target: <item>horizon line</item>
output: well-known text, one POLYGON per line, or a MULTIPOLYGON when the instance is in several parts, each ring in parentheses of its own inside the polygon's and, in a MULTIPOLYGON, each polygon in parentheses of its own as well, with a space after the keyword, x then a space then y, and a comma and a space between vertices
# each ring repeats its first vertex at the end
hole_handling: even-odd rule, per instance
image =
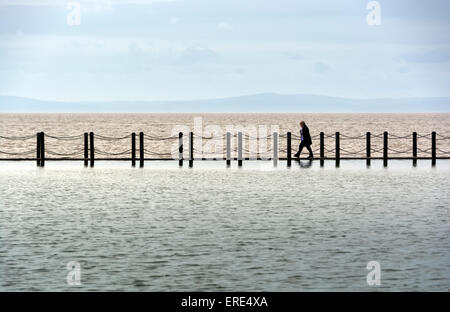
POLYGON ((204 98, 186 99, 164 99, 158 100, 134 99, 113 99, 109 100, 105 99, 99 100, 68 100, 46 99, 25 96, 11 95, 0 94, 0 97, 8 97, 39 101, 69 103, 78 103, 95 102, 99 103, 112 102, 180 102, 195 101, 218 100, 234 98, 242 98, 246 97, 266 95, 289 96, 307 96, 329 98, 347 100, 369 101, 374 100, 397 100, 420 99, 450 99, 450 96, 427 96, 385 97, 368 98, 348 97, 328 95, 324 95, 305 93, 289 93, 267 92, 263 92, 259 93, 255 93, 240 95, 217 97, 204 98))

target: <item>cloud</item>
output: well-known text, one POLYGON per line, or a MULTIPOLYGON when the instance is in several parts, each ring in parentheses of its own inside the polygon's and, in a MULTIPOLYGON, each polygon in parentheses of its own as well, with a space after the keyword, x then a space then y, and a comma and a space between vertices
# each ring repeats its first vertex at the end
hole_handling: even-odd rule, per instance
POLYGON ((445 63, 450 61, 450 48, 437 48, 439 49, 434 49, 422 50, 404 55, 400 57, 404 61, 412 63, 445 63))
POLYGON ((14 0, 3 0, 1 1, 0 2, 0 6, 42 6, 59 5, 63 5, 67 2, 64 0, 14 0))
POLYGON ((315 72, 320 73, 324 73, 329 70, 329 66, 326 64, 322 62, 317 62, 314 64, 314 68, 315 72))
POLYGON ((221 22, 216 26, 221 30, 228 30, 232 28, 231 25, 225 22, 221 22))
POLYGON ((89 7, 93 6, 96 7, 105 5, 109 6, 115 4, 150 4, 160 2, 173 2, 184 1, 182 0, 0 0, 0 6, 63 6, 70 2, 78 2, 82 5, 85 5, 89 7))
POLYGON ((192 46, 186 48, 182 50, 178 57, 178 59, 181 63, 182 64, 189 65, 187 66, 194 64, 207 62, 214 59, 217 59, 218 55, 215 51, 209 48, 205 47, 192 46))
POLYGON ((409 68, 404 66, 399 67, 397 68, 397 72, 401 74, 405 74, 409 72, 409 68))
POLYGON ((179 18, 175 17, 171 17, 169 20, 170 24, 177 24, 179 22, 179 18))
POLYGON ((298 61, 302 61, 306 59, 308 59, 302 54, 297 52, 293 52, 290 51, 282 53, 282 55, 290 59, 298 61))
POLYGON ((270 0, 229 0, 225 1, 193 0, 174 2, 167 0, 79 0, 83 11, 90 10, 86 3, 112 5, 112 10, 102 14, 82 14, 82 27, 67 27, 65 7, 70 0, 0 0, 0 89, 12 94, 39 97, 52 96, 56 84, 67 98, 101 98, 109 93, 106 82, 111 84, 110 89, 121 89, 119 96, 132 98, 141 97, 211 97, 271 91, 282 93, 294 93, 301 92, 356 97, 437 96, 448 95, 450 60, 450 45, 447 21, 429 19, 434 13, 427 10, 428 4, 410 17, 410 1, 402 0, 385 3, 383 25, 375 29, 367 26, 365 6, 351 0, 326 0, 324 6, 312 1, 280 0, 279 6, 270 0), (89 84, 96 79, 105 82, 105 89, 90 88, 89 84), (33 78, 42 73, 48 74, 46 79, 40 80, 33 78), (403 13, 397 18, 389 6, 403 13), (72 85, 81 90, 87 89, 81 96, 72 85), (1 5, 26 4, 30 6, 1 6, 1 5), (423 17, 419 12, 429 12, 423 17), (50 5, 40 7, 31 5, 50 5))
POLYGON ((179 1, 184 1, 182 0, 0 0, 0 7, 4 6, 45 7, 67 7, 67 9, 72 9, 68 4, 74 3, 78 3, 82 11, 89 12, 97 12, 111 11, 114 5, 150 5, 156 3, 172 2, 179 1))

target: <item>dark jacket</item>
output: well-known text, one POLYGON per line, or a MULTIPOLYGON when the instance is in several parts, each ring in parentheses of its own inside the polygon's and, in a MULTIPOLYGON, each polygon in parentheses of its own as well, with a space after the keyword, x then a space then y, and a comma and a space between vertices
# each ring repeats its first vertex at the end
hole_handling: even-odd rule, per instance
POLYGON ((301 138, 303 135, 303 141, 306 146, 310 145, 312 144, 312 140, 310 134, 309 129, 306 125, 300 130, 300 134, 301 138))

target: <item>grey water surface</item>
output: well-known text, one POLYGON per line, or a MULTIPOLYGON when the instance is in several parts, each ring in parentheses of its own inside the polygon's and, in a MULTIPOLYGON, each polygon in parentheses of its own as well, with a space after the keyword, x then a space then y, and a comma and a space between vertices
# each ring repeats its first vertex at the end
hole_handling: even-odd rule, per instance
POLYGON ((224 163, 217 161, 195 162, 194 168, 178 168, 177 161, 147 162, 145 169, 133 168, 126 162, 97 162, 95 168, 83 168, 80 162, 48 162, 45 168, 37 168, 33 162, 0 162, 0 290, 5 291, 229 291, 450 291, 450 161, 441 160, 434 169, 428 161, 419 161, 418 168, 413 168, 410 161, 392 161, 386 170, 378 160, 368 169, 363 161, 341 161, 341 168, 335 168, 331 160, 321 169, 319 163, 295 162, 289 170, 283 161, 275 169, 270 161, 246 161, 243 168, 226 168, 224 163), (369 261, 379 261, 381 270, 381 286, 369 286, 365 278, 370 271, 366 267, 369 261), (72 286, 67 283, 69 261, 79 262, 81 270, 81 286, 72 286))

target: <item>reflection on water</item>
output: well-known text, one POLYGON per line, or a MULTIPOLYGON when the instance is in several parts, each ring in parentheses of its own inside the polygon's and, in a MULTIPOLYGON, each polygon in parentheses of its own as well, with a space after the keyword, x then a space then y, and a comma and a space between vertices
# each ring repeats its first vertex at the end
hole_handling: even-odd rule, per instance
POLYGON ((318 161, 293 162, 290 170, 282 160, 275 169, 270 162, 245 161, 243 168, 237 168, 235 162, 227 169, 224 162, 195 162, 194 168, 177 168, 177 161, 146 163, 146 169, 131 169, 129 163, 98 162, 95 168, 82 169, 82 163, 49 162, 46 168, 36 168, 34 163, 0 162, 0 290, 174 290, 183 291, 225 290, 263 291, 342 290, 448 290, 450 286, 450 240, 449 236, 450 178, 450 161, 440 161, 435 169, 427 162, 419 162, 418 168, 413 168, 410 162, 392 161, 386 170, 377 160, 369 170, 363 162, 342 161, 339 169, 334 168, 334 162, 325 162, 325 168, 320 168, 318 161), (378 261, 381 266, 381 287, 368 286, 366 282, 368 261, 378 261), (72 260, 81 265, 81 287, 67 286, 67 265, 72 260))
POLYGON ((299 160, 298 163, 299 164, 301 168, 308 168, 312 166, 312 162, 314 161, 311 160, 299 160))

